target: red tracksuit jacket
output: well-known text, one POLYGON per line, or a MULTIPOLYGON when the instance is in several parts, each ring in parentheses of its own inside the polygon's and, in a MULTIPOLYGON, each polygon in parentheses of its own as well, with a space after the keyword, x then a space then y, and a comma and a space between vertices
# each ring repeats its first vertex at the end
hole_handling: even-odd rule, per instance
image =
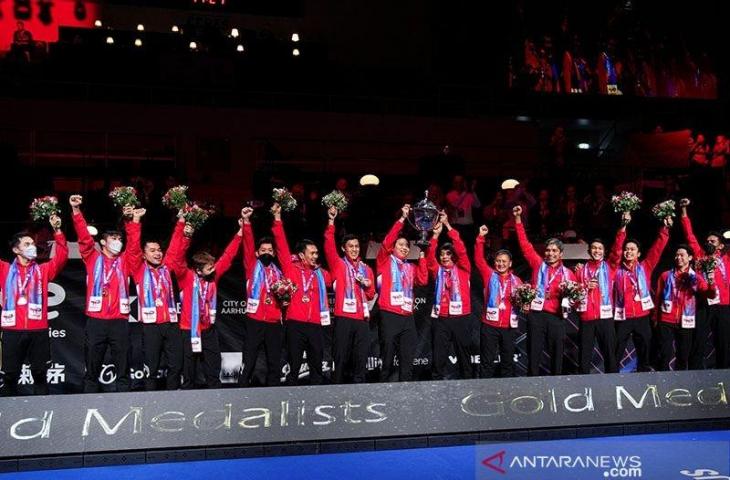
MULTIPOLYGON (((455 283, 453 280, 447 281, 442 290, 440 299, 434 298, 434 303, 438 302, 438 308, 433 312, 439 317, 449 317, 467 315, 471 314, 470 289, 471 265, 469 260, 466 248, 456 229, 450 229, 447 234, 453 245, 456 255, 456 262, 454 267, 450 269, 450 275, 457 274, 458 282, 459 296, 461 300, 461 308, 455 308, 452 301, 451 286, 455 283)), ((432 238, 426 255, 428 270, 432 279, 437 279, 439 270, 441 266, 436 258, 438 247, 438 239, 432 238)))

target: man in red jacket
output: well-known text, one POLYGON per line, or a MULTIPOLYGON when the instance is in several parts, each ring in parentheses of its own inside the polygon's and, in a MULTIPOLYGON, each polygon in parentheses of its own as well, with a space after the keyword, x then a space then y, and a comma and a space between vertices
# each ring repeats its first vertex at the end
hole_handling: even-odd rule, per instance
POLYGON ((183 359, 183 347, 178 324, 177 303, 175 299, 172 281, 170 273, 176 254, 175 249, 179 247, 174 235, 165 254, 158 240, 148 239, 143 242, 143 256, 139 258, 139 263, 133 266, 132 277, 136 285, 138 297, 138 321, 142 321, 144 363, 149 369, 145 383, 145 390, 151 391, 156 389, 158 373, 162 351, 164 351, 167 363, 166 390, 175 390, 179 388, 183 359))
POLYGON ((605 243, 600 239, 595 239, 590 242, 588 249, 590 259, 585 264, 576 266, 575 272, 577 281, 585 287, 587 294, 585 299, 576 309, 580 317, 580 369, 583 374, 591 373, 593 350, 596 340, 604 362, 604 373, 616 373, 618 369, 616 358, 616 335, 614 323, 613 296, 613 285, 617 269, 621 261, 621 255, 626 226, 631 221, 630 212, 623 213, 622 225, 613 244, 607 262, 605 258, 605 243))
POLYGON ((289 383, 298 384, 303 355, 306 350, 310 374, 310 383, 314 385, 321 384, 323 380, 322 364, 324 347, 323 327, 331 323, 326 287, 332 284, 330 274, 318 265, 319 250, 312 240, 305 239, 298 242, 296 248, 296 257, 292 258, 281 218, 281 206, 276 202, 271 209, 274 219, 272 230, 280 262, 284 276, 290 279, 297 287, 287 311, 286 338, 290 369, 289 383))
POLYGON ((523 255, 533 271, 532 282, 537 292, 537 296, 531 305, 527 328, 528 348, 528 375, 533 376, 540 375, 540 362, 546 342, 551 363, 550 374, 559 376, 562 372, 564 340, 566 329, 563 311, 566 300, 561 301, 560 287, 561 281, 575 281, 574 273, 562 264, 563 245, 560 240, 553 238, 546 240, 544 256, 540 256, 528 240, 522 220, 522 206, 516 206, 513 210, 518 241, 523 255))
POLYGON ((335 287, 334 330, 334 346, 333 350, 334 364, 334 383, 343 383, 346 363, 351 360, 353 384, 365 382, 370 341, 368 300, 373 300, 375 293, 375 285, 373 271, 360 259, 360 243, 358 238, 351 234, 345 235, 340 242, 340 247, 345 256, 340 257, 336 248, 335 235, 335 220, 339 211, 331 206, 328 210, 328 225, 324 234, 324 249, 327 262, 335 287))
POLYGON ((708 338, 708 334, 711 329, 715 346, 715 367, 721 369, 730 368, 730 257, 726 254, 726 250, 722 236, 719 232, 711 232, 707 234, 704 249, 699 243, 693 231, 691 220, 687 213, 687 207, 691 204, 687 198, 680 199, 681 214, 681 223, 685 236, 695 258, 714 256, 717 262, 715 274, 717 290, 717 295, 701 300, 697 309, 696 324, 689 359, 689 369, 704 369, 708 338))
POLYGON ((85 342, 86 362, 86 371, 84 383, 84 393, 95 393, 100 391, 99 377, 107 347, 111 350, 112 360, 116 368, 116 391, 129 391, 128 353, 129 337, 128 317, 130 312, 129 293, 129 278, 135 266, 140 264, 142 253, 140 243, 140 219, 145 213, 145 209, 124 208, 126 237, 129 245, 128 249, 122 253, 123 244, 121 231, 106 231, 101 234, 101 250, 96 250, 94 240, 88 231, 86 222, 80 209, 83 199, 81 195, 71 195, 69 202, 72 208, 74 226, 78 239, 80 253, 86 267, 87 275, 86 314, 87 318, 85 342))
POLYGON ((499 371, 501 377, 514 377, 514 362, 515 342, 518 331, 518 308, 512 304, 512 294, 514 289, 523 283, 512 271, 512 254, 507 250, 498 250, 495 255, 494 264, 494 269, 490 268, 486 261, 484 254, 485 237, 488 233, 488 227, 482 224, 476 239, 475 254, 474 258, 476 267, 480 273, 484 287, 484 313, 481 317, 480 340, 480 366, 482 378, 491 378, 495 376, 495 362, 499 351, 500 362, 499 371))
POLYGON ((663 220, 664 226, 660 229, 658 238, 649 250, 644 260, 640 262, 641 252, 639 241, 632 239, 625 240, 626 232, 619 231, 616 241, 623 244, 623 256, 622 263, 617 270, 614 282, 614 317, 617 341, 616 358, 620 368, 621 362, 629 357, 624 355, 629 338, 633 337, 637 359, 637 371, 647 371, 649 367, 649 350, 651 338, 651 329, 650 320, 654 304, 652 300, 650 287, 652 272, 658 263, 669 238, 669 228, 673 223, 672 217, 668 217, 663 220))
POLYGON ((676 348, 676 362, 673 370, 687 370, 693 334, 695 330, 696 309, 698 297, 709 298, 716 296, 714 273, 709 273, 707 281, 701 275, 697 275, 691 266, 693 258, 688 245, 679 245, 675 253, 675 268, 662 273, 659 279, 657 290, 657 302, 660 306, 658 332, 660 337, 661 359, 660 366, 661 370, 669 370, 671 361, 676 348))
POLYGON ((274 241, 272 237, 263 237, 254 243, 254 235, 251 223, 253 208, 245 207, 241 213, 243 221, 243 264, 246 276, 246 286, 247 300, 245 325, 246 329, 244 367, 239 382, 239 386, 246 387, 250 384, 259 350, 263 345, 267 369, 266 386, 276 386, 280 384, 281 370, 281 354, 284 335, 282 309, 287 305, 282 305, 272 291, 272 286, 283 277, 281 270, 274 262, 275 258, 274 241))
POLYGON ((449 343, 453 343, 458 361, 461 378, 473 378, 471 362, 471 312, 470 289, 471 264, 468 258, 466 247, 460 237, 459 232, 450 225, 446 213, 441 211, 439 221, 434 228, 427 254, 427 264, 430 275, 435 281, 435 291, 432 318, 433 352, 432 377, 435 381, 445 378, 449 343), (445 227, 450 241, 439 246, 439 236, 445 227))
POLYGON ((208 388, 219 388, 221 384, 220 379, 221 359, 219 341, 215 325, 217 309, 217 284, 231 266, 241 246, 242 231, 240 227, 218 260, 206 251, 199 251, 192 255, 190 267, 187 266, 186 256, 193 230, 192 226, 184 225, 184 219, 180 218, 173 233, 172 250, 176 255, 171 264, 179 286, 181 301, 180 327, 183 346, 183 389, 193 389, 197 375, 196 364, 197 357, 202 355, 203 373, 208 388))
POLYGON ((68 257, 68 249, 65 236, 61 230, 61 219, 54 214, 49 220, 54 232, 56 248, 54 257, 42 264, 36 263, 37 249, 33 238, 26 232, 21 232, 14 235, 11 241, 11 249, 16 258, 10 263, 0 260, 0 288, 2 292, 2 366, 4 373, 4 396, 11 396, 17 394, 17 384, 21 371, 23 359, 29 357, 34 383, 34 394, 47 394, 47 369, 50 362, 50 347, 48 331, 48 283, 54 279, 63 268, 68 257))
POLYGON ((422 286, 428 284, 428 271, 424 253, 422 251, 416 268, 406 260, 410 251, 410 242, 402 232, 403 227, 410 210, 410 205, 406 204, 401 209, 401 216, 394 224, 382 242, 376 261, 380 287, 378 302, 381 317, 380 326, 381 354, 382 364, 380 381, 388 381, 397 351, 399 362, 399 381, 408 381, 412 380, 412 367, 417 339, 417 335, 413 313, 413 285, 422 286))

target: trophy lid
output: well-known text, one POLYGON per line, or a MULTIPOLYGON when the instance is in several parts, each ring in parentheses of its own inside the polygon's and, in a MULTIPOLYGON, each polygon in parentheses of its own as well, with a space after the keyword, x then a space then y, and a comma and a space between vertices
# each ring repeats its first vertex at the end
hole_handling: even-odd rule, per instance
POLYGON ((426 190, 424 194, 424 198, 419 201, 414 205, 413 209, 424 210, 434 210, 439 211, 435 204, 432 203, 428 198, 428 190, 426 190))

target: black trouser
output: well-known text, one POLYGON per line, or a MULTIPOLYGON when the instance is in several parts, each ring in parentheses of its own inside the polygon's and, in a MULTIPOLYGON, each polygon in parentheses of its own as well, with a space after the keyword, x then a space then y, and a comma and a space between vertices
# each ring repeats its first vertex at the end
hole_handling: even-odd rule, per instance
POLYGON ((723 369, 730 368, 730 306, 723 305, 712 306, 714 313, 711 317, 711 327, 713 335, 713 341, 715 349, 715 368, 723 369))
POLYGON ((651 334, 650 315, 636 318, 630 318, 620 321, 615 321, 616 337, 616 360, 620 369, 620 363, 624 358, 626 348, 629 338, 633 337, 633 342, 635 347, 637 359, 637 371, 649 371, 649 365, 651 334))
POLYGON ((399 381, 410 381, 412 377, 412 367, 417 339, 414 315, 401 315, 381 310, 380 332, 382 365, 380 380, 384 382, 388 382, 394 361, 394 357, 397 351, 399 362, 399 381))
POLYGON ((344 383, 344 375, 348 361, 351 363, 352 383, 365 383, 367 368, 367 360, 370 348, 369 321, 338 316, 334 318, 334 346, 333 350, 334 364, 334 383, 344 383))
POLYGON ((214 324, 201 332, 201 342, 202 352, 193 352, 190 333, 190 330, 180 330, 183 346, 183 376, 182 389, 191 389, 195 387, 195 383, 198 371, 198 361, 202 359, 202 364, 203 372, 207 388, 221 388, 220 376, 221 364, 221 356, 218 335, 214 324))
POLYGON ((480 369, 482 378, 491 378, 495 376, 495 361, 499 351, 500 361, 499 369, 501 377, 514 377, 514 363, 515 341, 518 331, 516 328, 497 328, 488 324, 482 323, 480 329, 480 369))
POLYGON ((471 319, 470 315, 440 317, 432 319, 433 362, 432 369, 432 379, 437 380, 444 379, 448 362, 449 344, 453 343, 458 362, 461 378, 468 379, 473 377, 473 370, 471 364, 471 353, 469 348, 471 343, 471 319))
POLYGON ((166 390, 175 390, 180 388, 180 379, 183 362, 183 348, 180 330, 177 323, 168 322, 160 324, 143 324, 143 341, 144 361, 149 370, 149 374, 145 381, 145 389, 149 391, 156 389, 159 366, 162 352, 165 352, 167 363, 166 390))
POLYGON ((559 314, 544 312, 531 311, 528 316, 527 332, 528 350, 528 375, 532 376, 536 376, 540 375, 540 367, 543 351, 547 343, 547 352, 550 358, 550 373, 553 375, 560 375, 562 371, 563 356, 564 348, 564 340, 566 332, 565 320, 559 314))
POLYGON ((694 370, 701 370, 706 368, 705 363, 709 341, 709 334, 712 329, 713 332, 713 340, 716 346, 716 363, 718 356, 717 342, 714 337, 715 327, 718 323, 718 319, 730 320, 730 307, 721 305, 705 305, 697 309, 696 316, 696 320, 693 339, 689 356, 689 369, 694 370))
POLYGON ((50 346, 48 329, 28 331, 20 331, 4 330, 1 337, 2 345, 2 369, 4 373, 4 396, 17 396, 17 385, 21 372, 24 359, 28 357, 30 361, 31 373, 33 377, 33 394, 38 395, 48 394, 47 381, 47 370, 50 363, 50 346))
POLYGON ((278 386, 281 382, 281 357, 284 333, 282 324, 278 321, 274 323, 260 321, 245 317, 245 341, 244 368, 239 380, 239 385, 245 387, 249 386, 252 378, 259 350, 263 345, 267 371, 266 380, 266 386, 278 386))
POLYGON ((116 388, 118 392, 129 391, 129 383, 130 385, 128 362, 129 328, 127 319, 104 320, 93 318, 87 318, 85 337, 86 371, 84 382, 84 393, 96 393, 100 391, 100 383, 99 378, 102 371, 104 358, 108 347, 111 352, 112 361, 116 369, 116 388))
POLYGON ((658 333, 659 334, 661 358, 660 363, 660 369, 666 371, 670 370, 670 365, 672 357, 676 357, 674 370, 687 370, 691 348, 695 331, 692 329, 681 328, 681 325, 671 325, 663 322, 659 322, 658 333))
POLYGON ((581 321, 579 334, 580 340, 580 373, 587 374, 591 373, 592 359, 593 355, 594 341, 597 341, 599 350, 604 360, 604 373, 616 373, 618 369, 616 358, 616 331, 613 318, 605 318, 587 321, 581 321))
POLYGON ((320 385, 323 381, 323 372, 322 367, 324 344, 322 325, 291 320, 286 323, 286 336, 287 348, 289 359, 290 371, 287 382, 292 385, 297 385, 299 382, 299 375, 303 359, 303 354, 306 350, 309 369, 310 385, 320 385))

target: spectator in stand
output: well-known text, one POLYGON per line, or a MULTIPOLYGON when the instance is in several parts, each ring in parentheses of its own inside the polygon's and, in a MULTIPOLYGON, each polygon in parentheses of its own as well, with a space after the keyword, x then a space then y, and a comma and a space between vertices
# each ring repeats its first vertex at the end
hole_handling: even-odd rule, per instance
POLYGON ((551 236, 555 233, 556 221, 556 211, 550 200, 549 189, 542 188, 538 195, 537 204, 529 211, 529 222, 531 226, 534 237, 541 241, 551 236))
POLYGON ((598 183, 594 186, 593 193, 585 197, 582 208, 584 216, 584 223, 588 232, 586 238, 608 238, 609 225, 612 221, 611 210, 612 209, 609 196, 606 194, 605 185, 598 183))
POLYGON ((33 46, 33 37, 31 32, 25 29, 24 21, 18 21, 16 24, 16 30, 13 34, 13 41, 12 48, 17 54, 22 56, 25 61, 30 62, 31 58, 31 53, 33 46))
POLYGON ((428 188, 428 198, 439 210, 446 209, 446 200, 444 196, 443 191, 440 185, 436 183, 431 183, 428 188))
POLYGON ((710 156, 711 150, 710 146, 706 143, 704 135, 702 133, 698 133, 695 139, 690 137, 689 142, 689 155, 692 164, 696 166, 707 166, 710 162, 710 156))
POLYGON ((473 239, 476 235, 474 227, 473 208, 481 208, 481 203, 475 192, 476 186, 476 180, 471 180, 468 187, 464 176, 460 175, 455 175, 452 183, 453 187, 446 197, 450 212, 450 222, 465 239, 473 239))
POLYGON ((614 39, 609 39, 604 45, 597 61, 596 72, 598 84, 598 93, 605 95, 618 95, 622 94, 619 88, 622 68, 621 64, 616 58, 616 45, 614 39))
POLYGON ((578 35, 574 35, 570 47, 566 49, 563 55, 562 66, 562 91, 569 94, 571 93, 575 94, 588 93, 591 87, 591 78, 592 72, 584 55, 578 35))
POLYGON ((579 220, 579 203, 577 198, 575 185, 570 184, 566 186, 564 194, 559 203, 557 214, 557 225, 560 231, 569 230, 578 230, 579 220))
POLYGON ((565 168, 566 164, 566 148, 568 139, 566 138, 564 127, 557 126, 550 138, 549 145, 552 155, 552 164, 548 166, 548 171, 553 172, 555 177, 562 177, 562 172, 565 168))

